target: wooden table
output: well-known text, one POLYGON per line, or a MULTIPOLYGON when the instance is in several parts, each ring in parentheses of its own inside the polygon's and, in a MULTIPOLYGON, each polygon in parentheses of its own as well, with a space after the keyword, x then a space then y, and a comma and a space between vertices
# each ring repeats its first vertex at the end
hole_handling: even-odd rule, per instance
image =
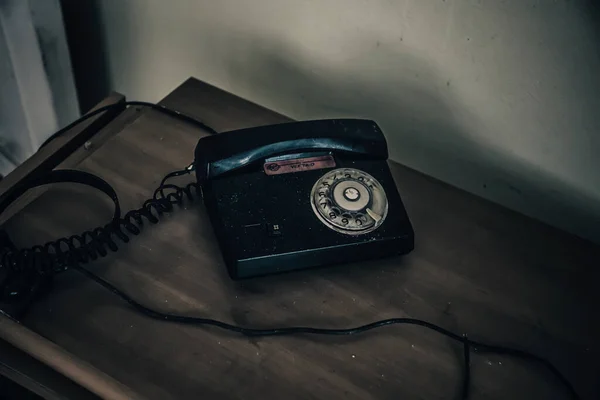
MULTIPOLYGON (((167 216, 156 226, 146 226, 142 234, 113 254, 89 266, 147 306, 184 315, 208 316, 248 326, 309 325, 324 327, 348 327, 398 315, 424 319, 476 339, 525 348, 548 358, 564 372, 585 399, 600 399, 599 293, 600 247, 452 187, 395 163, 389 163, 415 229, 416 249, 408 256, 233 282, 229 279, 202 204, 189 204, 167 216)), ((242 398, 452 399, 458 396, 462 371, 461 347, 433 332, 410 326, 387 327, 358 337, 295 337, 247 338, 219 330, 159 322, 138 314, 110 293, 73 271, 58 276, 53 292, 30 310, 22 324, 70 354, 65 365, 92 365, 102 377, 120 382, 129 395, 153 399, 242 398)), ((100 175, 118 190, 124 210, 137 207, 150 196, 164 174, 190 164, 196 142, 206 132, 152 110, 129 109, 117 116, 83 148, 79 148, 78 168, 100 175)), ((60 184, 35 199, 4 225, 19 246, 31 245, 100 225, 111 217, 111 204, 91 190, 60 184)), ((515 399, 565 399, 566 391, 540 367, 505 357, 474 354, 472 358, 472 398, 515 399)), ((219 131, 286 121, 285 117, 191 78, 165 98, 162 104, 197 117, 219 131)))

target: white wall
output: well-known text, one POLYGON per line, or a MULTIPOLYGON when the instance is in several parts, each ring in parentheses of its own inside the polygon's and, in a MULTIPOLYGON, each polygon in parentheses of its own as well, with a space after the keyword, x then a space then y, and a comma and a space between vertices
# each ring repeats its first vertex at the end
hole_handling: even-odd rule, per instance
POLYGON ((206 0, 193 1, 103 0, 96 2, 102 22, 110 85, 130 98, 157 101, 189 76, 194 76, 298 119, 340 116, 370 117, 378 121, 387 135, 393 159, 462 188, 600 242, 600 32, 589 14, 592 1, 564 0, 206 0))

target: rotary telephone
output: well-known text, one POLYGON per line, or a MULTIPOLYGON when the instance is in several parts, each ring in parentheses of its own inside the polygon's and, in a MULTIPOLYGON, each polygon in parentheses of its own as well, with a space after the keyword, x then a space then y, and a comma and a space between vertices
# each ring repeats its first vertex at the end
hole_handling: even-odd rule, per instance
POLYGON ((203 192, 204 201, 230 274, 234 278, 243 278, 302 268, 355 261, 410 252, 413 248, 413 230, 386 161, 388 155, 385 137, 374 121, 354 119, 335 119, 287 123, 233 131, 200 139, 195 152, 196 175, 203 192))

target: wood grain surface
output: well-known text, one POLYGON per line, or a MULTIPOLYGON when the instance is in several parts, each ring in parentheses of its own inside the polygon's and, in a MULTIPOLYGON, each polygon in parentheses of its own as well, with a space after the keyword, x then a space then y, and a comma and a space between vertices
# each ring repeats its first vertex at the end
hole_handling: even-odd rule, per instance
MULTIPOLYGON (((384 318, 405 316, 424 319, 476 339, 528 349, 548 358, 564 372, 585 399, 600 399, 599 360, 600 321, 597 314, 600 249, 596 246, 391 162, 390 166, 415 230, 416 248, 409 256, 285 274, 236 282, 229 279, 202 204, 188 204, 164 217, 158 226, 146 225, 143 233, 117 252, 89 266, 143 303, 161 310, 187 315, 208 316, 252 327, 311 325, 322 327, 348 327, 384 318)), ((356 337, 300 337, 246 338, 219 330, 159 322, 138 314, 111 294, 73 271, 57 277, 54 291, 33 308, 24 321, 25 325, 150 399, 250 399, 266 397, 276 399, 457 399, 462 371, 461 347, 436 333, 409 326, 388 327, 356 337)), ((117 189, 124 209, 140 206, 167 172, 184 167, 192 161, 194 146, 204 132, 152 110, 146 110, 80 164, 80 168, 100 175, 117 189)), ((12 218, 7 225, 16 243, 26 246, 96 226, 111 218, 110 203, 88 189, 57 185, 12 218)), ((504 357, 477 353, 472 356, 472 399, 567 399, 564 388, 539 366, 504 357)), ((191 78, 166 98, 162 103, 199 118, 219 131, 284 121, 285 117, 191 78)))
MULTIPOLYGON (((28 391, 48 400, 66 400, 70 399, 93 400, 98 400, 98 397, 76 384, 68 378, 51 367, 45 365, 22 351, 0 339, 0 392, 5 397, 0 397, 4 399, 11 398, 4 393, 2 377, 6 377, 23 388, 27 388, 28 391)), ((23 389, 24 394, 28 392, 23 389)), ((15 393, 14 397, 20 394, 15 393)))
MULTIPOLYGON (((0 196, 4 195, 8 190, 25 180, 31 179, 55 168, 68 168, 77 165, 93 151, 93 147, 82 145, 87 141, 91 139, 97 132, 103 128, 119 114, 124 110, 118 109, 108 110, 81 123, 52 140, 40 149, 0 181, 0 196)), ((45 188, 41 187, 28 192, 0 215, 0 225, 44 192, 45 188)), ((125 97, 117 93, 112 93, 90 111, 125 101, 125 97)), ((95 137, 94 142, 99 141, 95 137)))

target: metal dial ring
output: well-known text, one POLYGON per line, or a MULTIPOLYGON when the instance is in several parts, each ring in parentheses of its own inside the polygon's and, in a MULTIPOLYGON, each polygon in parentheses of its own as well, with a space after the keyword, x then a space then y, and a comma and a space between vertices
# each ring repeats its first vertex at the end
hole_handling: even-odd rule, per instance
POLYGON ((328 227, 341 233, 352 235, 368 233, 378 228, 383 222, 387 216, 388 204, 384 189, 376 179, 367 173, 358 169, 344 168, 330 171, 321 177, 314 185, 311 192, 311 205, 316 216, 328 227))

